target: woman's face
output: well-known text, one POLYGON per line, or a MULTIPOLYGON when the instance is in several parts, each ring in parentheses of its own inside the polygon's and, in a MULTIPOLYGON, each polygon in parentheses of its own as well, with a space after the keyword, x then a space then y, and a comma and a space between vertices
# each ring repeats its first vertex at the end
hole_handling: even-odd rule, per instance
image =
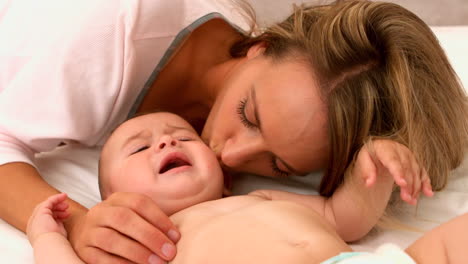
POLYGON ((247 57, 237 64, 228 75, 208 117, 202 136, 203 140, 213 149, 223 165, 235 171, 251 173, 268 176, 302 175, 318 169, 324 168, 328 159, 327 117, 325 103, 321 100, 313 74, 306 64, 297 60, 288 60, 276 61, 264 56, 262 48, 254 47, 249 50, 247 57))

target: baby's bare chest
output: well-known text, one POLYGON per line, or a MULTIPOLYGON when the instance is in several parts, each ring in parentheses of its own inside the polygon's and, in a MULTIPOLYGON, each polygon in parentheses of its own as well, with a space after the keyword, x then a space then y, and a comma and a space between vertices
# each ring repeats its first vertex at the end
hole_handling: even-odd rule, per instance
MULTIPOLYGON (((182 238, 177 245, 178 253, 172 264, 223 263, 227 264, 242 263, 286 263, 309 264, 330 256, 329 250, 324 257, 320 249, 328 243, 327 241, 334 242, 335 238, 324 225, 324 221, 316 214, 310 213, 310 209, 287 202, 273 201, 266 201, 256 198, 252 199, 248 198, 243 200, 232 199, 194 208, 173 219, 179 227, 182 234, 182 238)), ((338 253, 333 249, 331 253, 338 253)))

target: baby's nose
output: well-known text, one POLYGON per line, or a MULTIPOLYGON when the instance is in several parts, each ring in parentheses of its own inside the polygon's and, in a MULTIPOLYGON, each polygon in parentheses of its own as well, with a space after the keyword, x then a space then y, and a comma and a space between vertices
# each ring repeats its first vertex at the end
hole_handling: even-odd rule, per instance
POLYGON ((159 144, 158 145, 158 149, 162 150, 163 149, 166 147, 172 147, 177 146, 178 143, 176 139, 175 139, 171 136, 167 135, 163 135, 160 140, 159 144))

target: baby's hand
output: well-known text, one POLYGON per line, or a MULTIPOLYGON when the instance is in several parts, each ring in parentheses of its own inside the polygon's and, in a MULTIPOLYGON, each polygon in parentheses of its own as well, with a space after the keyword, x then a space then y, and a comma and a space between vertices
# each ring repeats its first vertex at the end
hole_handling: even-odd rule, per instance
POLYGON ((401 189, 400 193, 401 199, 410 204, 415 205, 421 191, 428 197, 433 195, 430 179, 425 169, 419 165, 412 152, 407 147, 392 140, 373 140, 364 146, 359 152, 356 161, 355 168, 358 168, 365 181, 367 187, 373 186, 377 179, 377 175, 381 175, 388 172, 393 178, 395 182, 401 189))
POLYGON ((68 211, 67 213, 68 204, 66 200, 68 196, 64 193, 60 193, 52 196, 43 202, 37 205, 28 221, 27 230, 27 235, 29 240, 32 245, 36 238, 45 233, 56 232, 66 237, 67 237, 67 233, 62 222, 70 215, 68 211))

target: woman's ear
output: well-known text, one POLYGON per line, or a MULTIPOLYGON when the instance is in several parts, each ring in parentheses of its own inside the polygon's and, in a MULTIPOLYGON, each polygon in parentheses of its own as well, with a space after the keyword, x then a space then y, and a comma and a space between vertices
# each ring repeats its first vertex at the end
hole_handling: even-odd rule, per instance
POLYGON ((256 44, 250 47, 246 55, 247 59, 251 59, 263 54, 266 48, 266 44, 262 42, 257 44, 256 44))

